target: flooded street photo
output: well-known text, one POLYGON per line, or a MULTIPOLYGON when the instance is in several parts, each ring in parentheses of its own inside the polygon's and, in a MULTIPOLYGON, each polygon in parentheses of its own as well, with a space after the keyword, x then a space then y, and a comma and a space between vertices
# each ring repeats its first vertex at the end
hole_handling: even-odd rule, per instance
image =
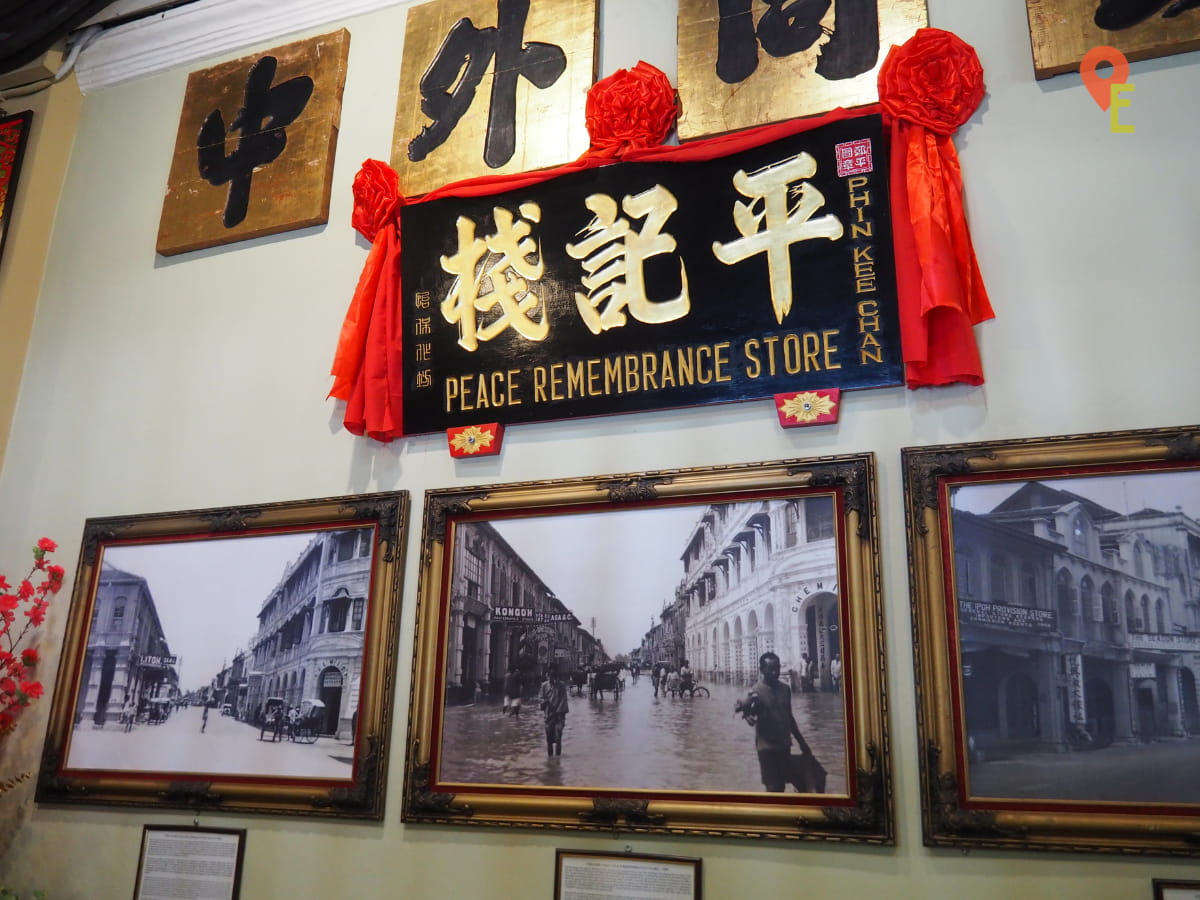
MULTIPOLYGON (((635 685, 626 670, 620 700, 608 693, 601 699, 571 693, 561 756, 547 756, 542 716, 534 699, 519 717, 504 715, 497 701, 446 708, 440 781, 449 782, 685 791, 762 792, 753 728, 734 713, 734 703, 745 696, 749 688, 710 684, 711 698, 656 696, 649 675, 642 675, 635 685)), ((846 793, 846 770, 843 753, 844 717, 839 693, 793 693, 793 713, 815 757, 828 769, 827 794, 846 793)))

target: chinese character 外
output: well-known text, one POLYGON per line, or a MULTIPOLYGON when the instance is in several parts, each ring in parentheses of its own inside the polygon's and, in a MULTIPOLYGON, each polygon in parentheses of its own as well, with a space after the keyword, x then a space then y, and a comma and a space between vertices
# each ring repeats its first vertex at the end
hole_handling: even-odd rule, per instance
POLYGON ((480 175, 532 170, 563 163, 579 156, 590 145, 586 127, 586 87, 595 80, 598 0, 432 0, 409 8, 405 30, 391 160, 408 197, 418 196, 447 183, 480 175))
POLYGON ((408 155, 411 160, 420 161, 446 140, 470 105, 485 73, 494 62, 490 92, 490 105, 483 157, 488 166, 496 168, 508 163, 515 150, 517 80, 523 77, 542 90, 554 84, 566 69, 566 58, 562 48, 553 44, 525 40, 524 33, 531 0, 497 0, 497 26, 478 28, 465 16, 454 24, 420 81, 422 111, 432 120, 409 144, 408 155))
POLYGON ((713 253, 721 263, 733 265, 758 254, 766 254, 770 282, 772 303, 777 322, 781 323, 791 308, 793 295, 790 248, 794 242, 819 238, 834 240, 841 238, 844 232, 842 222, 833 213, 813 218, 814 213, 824 205, 825 198, 817 188, 806 180, 817 173, 816 161, 808 152, 802 152, 751 173, 740 170, 733 176, 733 184, 737 191, 750 199, 750 203, 735 202, 733 212, 734 224, 742 237, 726 243, 713 242, 713 253))

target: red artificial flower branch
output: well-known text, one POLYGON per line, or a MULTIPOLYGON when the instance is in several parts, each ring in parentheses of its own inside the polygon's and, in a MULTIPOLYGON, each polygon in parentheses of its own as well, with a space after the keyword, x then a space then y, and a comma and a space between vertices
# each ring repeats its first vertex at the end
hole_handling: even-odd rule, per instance
POLYGON ((14 590, 5 577, 0 575, 0 654, 0 735, 13 729, 20 713, 44 693, 43 684, 31 678, 31 670, 40 662, 37 648, 20 646, 27 634, 42 625, 52 596, 62 588, 65 574, 63 567, 51 563, 48 556, 57 549, 57 544, 49 538, 41 538, 33 549, 33 563, 28 574, 14 590), (16 636, 12 631, 19 615, 24 615, 25 621, 16 636), (35 585, 33 580, 42 572, 41 581, 35 585))

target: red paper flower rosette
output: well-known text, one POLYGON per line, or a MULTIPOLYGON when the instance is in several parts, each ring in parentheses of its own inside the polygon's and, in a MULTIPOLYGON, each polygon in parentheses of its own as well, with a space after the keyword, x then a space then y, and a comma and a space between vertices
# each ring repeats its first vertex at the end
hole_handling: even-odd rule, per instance
POLYGON ((981 102, 985 92, 982 67, 974 49, 950 31, 932 28, 921 28, 902 46, 893 46, 880 69, 878 83, 880 102, 886 112, 897 118, 920 125, 938 134, 950 135, 969 119, 981 102))
POLYGON ((677 96, 666 75, 660 69, 640 60, 633 69, 621 69, 594 84, 589 90, 585 107, 586 125, 590 138, 592 152, 602 152, 616 156, 625 151, 657 146, 663 143, 672 130, 679 111, 677 96))
POLYGON ((994 316, 973 247, 964 209, 961 167, 951 135, 977 110, 985 91, 982 66, 973 48, 951 32, 924 27, 903 45, 891 48, 878 76, 880 104, 891 121, 892 144, 890 165, 900 319, 907 385, 917 387, 952 383, 983 384, 982 364, 971 327, 994 316))
POLYGON ((397 211, 404 201, 399 191, 397 173, 386 163, 373 159, 366 159, 356 175, 352 187, 354 202, 351 224, 353 228, 373 243, 380 230, 395 219, 397 211))

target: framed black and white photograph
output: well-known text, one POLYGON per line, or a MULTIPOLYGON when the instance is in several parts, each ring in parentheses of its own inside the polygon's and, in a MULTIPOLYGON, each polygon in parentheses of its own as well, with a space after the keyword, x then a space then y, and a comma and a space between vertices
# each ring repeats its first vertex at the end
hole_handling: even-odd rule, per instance
POLYGON ((926 842, 937 844, 1198 855, 1194 834, 1200 826, 1200 692, 1200 427, 911 448, 904 450, 921 739, 926 842))
POLYGON ((191 897, 207 900, 239 900, 246 833, 245 829, 181 828, 159 825, 145 825, 143 831, 133 900, 170 900, 174 898, 191 897))
POLYGON ((1192 880, 1184 881, 1174 880, 1154 879, 1152 883, 1153 893, 1153 900, 1200 900, 1200 881, 1192 880))
POLYGON ((395 645, 408 496, 399 493, 87 520, 37 793, 41 802, 129 804, 375 818, 382 816, 395 667, 395 645))
POLYGON ((432 491, 427 492, 404 819, 415 822, 515 825, 891 842, 892 824, 887 759, 883 641, 878 595, 873 458, 865 455, 432 491))
POLYGON ((558 849, 556 853, 554 900, 702 900, 701 859, 658 855, 558 849))

